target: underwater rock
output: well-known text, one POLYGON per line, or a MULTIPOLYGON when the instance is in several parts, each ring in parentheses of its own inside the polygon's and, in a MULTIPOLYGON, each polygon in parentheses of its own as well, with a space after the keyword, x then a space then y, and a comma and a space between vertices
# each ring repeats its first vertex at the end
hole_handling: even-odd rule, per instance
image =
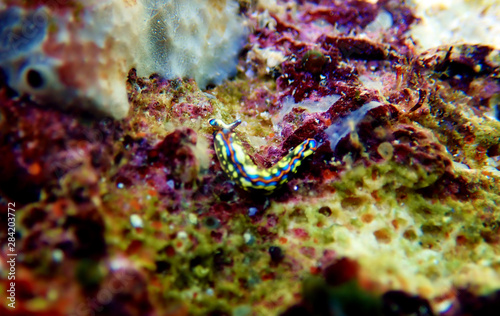
POLYGON ((86 2, 80 4, 73 2, 34 3, 27 5, 22 1, 12 1, 2 9, 0 66, 5 74, 8 86, 21 95, 29 95, 35 102, 46 105, 51 105, 65 109, 73 107, 85 110, 96 115, 108 115, 120 119, 126 116, 129 108, 124 80, 129 69, 134 62, 133 43, 139 42, 140 36, 136 30, 141 18, 139 7, 124 6, 124 2, 111 0, 86 2))
POLYGON ((500 31, 500 26, 498 23, 498 17, 500 14, 500 7, 497 2, 493 1, 481 2, 472 2, 465 0, 457 0, 453 1, 412 1, 414 4, 414 15, 421 21, 412 26, 409 33, 416 42, 418 50, 425 50, 444 45, 464 43, 473 44, 488 44, 500 49, 500 40, 497 35, 500 31), (428 36, 432 34, 435 36, 428 36))
POLYGON ((424 299, 417 296, 412 296, 408 294, 401 291, 388 291, 382 295, 383 309, 384 315, 389 316, 417 315, 420 316, 433 316, 434 314, 432 310, 428 301, 424 299))
POLYGON ((112 147, 111 143, 120 137, 120 129, 117 123, 107 119, 95 120, 88 124, 78 120, 73 116, 63 113, 54 109, 37 107, 33 102, 25 100, 16 101, 9 98, 4 93, 0 91, 0 105, 1 127, 0 148, 6 153, 0 161, 0 170, 3 176, 0 180, 0 192, 5 196, 15 200, 22 204, 37 201, 44 190, 50 192, 61 186, 67 177, 78 179, 78 183, 86 187, 95 184, 97 174, 109 168, 112 163, 112 147))
MULTIPOLYGON (((157 74, 145 78, 138 67, 129 71, 125 85, 131 108, 125 120, 91 120, 38 104, 4 86, 13 67, 0 74, 0 175, 0 212, 4 219, 10 206, 16 204, 16 242, 16 313, 20 315, 282 315, 497 315, 500 283, 500 123, 492 112, 499 105, 498 51, 485 44, 479 45, 447 45, 422 53, 406 32, 416 22, 412 5, 400 0, 360 1, 297 0, 238 1, 250 24, 249 41, 238 61, 238 76, 203 92, 193 79, 166 79, 157 74), (260 168, 271 167, 307 138, 315 139, 319 146, 288 182, 268 195, 236 189, 238 185, 224 174, 214 149, 210 118, 228 122, 242 120, 237 132, 250 159, 260 168)), ((27 1, 11 0, 0 3, 0 11, 16 2, 27 17, 29 10, 54 10, 54 18, 68 14, 78 34, 78 22, 89 24, 78 12, 88 12, 115 3, 67 1, 57 9, 53 5, 64 1, 27 1)), ((156 9, 161 20, 167 16, 162 6, 144 8, 153 2, 121 1, 125 8, 156 9)), ((2 258, 9 255, 8 238, 0 238, 2 258)), ((190 5, 199 1, 178 2, 179 14, 190 5)), ((226 1, 209 1, 216 8, 229 8, 226 1)), ((34 72, 24 77, 36 85, 40 80, 34 72)), ((93 34, 108 34, 101 22, 93 34)), ((60 34, 55 23, 43 30, 60 34)), ((3 268, 0 289, 8 286, 3 268)), ((2 304, 0 315, 14 313, 2 304)), ((6 236, 7 224, 0 229, 6 236)))
MULTIPOLYGON (((490 97, 496 93, 500 93, 497 86, 488 82, 497 80, 497 72, 500 65, 499 52, 491 46, 479 45, 462 44, 460 45, 445 45, 428 50, 420 54, 415 61, 416 66, 432 72, 443 80, 449 83, 453 87, 468 93, 472 83, 480 78, 484 78, 482 85, 487 90, 482 93, 490 97)), ((488 98, 482 102, 488 102, 488 98)))
POLYGON ((142 77, 155 73, 165 78, 188 77, 195 78, 199 86, 203 88, 210 84, 216 84, 235 74, 238 54, 243 44, 246 31, 242 19, 237 13, 237 5, 232 1, 225 1, 212 5, 211 1, 202 0, 184 1, 143 1, 131 2, 115 0, 98 1, 44 2, 27 4, 23 1, 11 1, 0 7, 0 68, 5 75, 7 85, 21 95, 28 95, 37 103, 56 106, 64 109, 73 108, 87 111, 97 116, 106 115, 120 120, 127 115, 129 107, 125 82, 128 71, 134 66, 142 77))

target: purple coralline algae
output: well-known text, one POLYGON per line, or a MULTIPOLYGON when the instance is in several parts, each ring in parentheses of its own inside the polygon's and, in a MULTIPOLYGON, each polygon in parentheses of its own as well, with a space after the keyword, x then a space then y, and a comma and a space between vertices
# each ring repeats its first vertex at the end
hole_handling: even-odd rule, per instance
MULTIPOLYGON (((232 78, 214 72, 214 85, 206 85, 194 71, 169 77, 156 69, 146 75, 140 67, 125 63, 118 79, 127 98, 125 112, 112 118, 91 116, 78 96, 70 101, 77 105, 67 109, 67 94, 46 104, 35 91, 20 92, 12 80, 16 75, 37 84, 37 76, 12 59, 0 59, 4 72, 0 77, 0 246, 0 289, 5 293, 14 286, 16 299, 0 304, 0 315, 340 315, 497 315, 500 299, 500 51, 486 44, 449 44, 422 51, 409 33, 419 22, 413 6, 397 0, 365 1, 242 1, 194 1, 239 14, 245 22, 235 34, 249 33, 232 78), (211 120, 218 122, 241 122, 236 131, 247 160, 261 170, 270 168, 310 138, 317 147, 283 183, 267 193, 242 188, 218 159, 211 120), (15 280, 9 280, 9 253, 16 253, 15 280), (6 223, 15 222, 15 233, 6 223)), ((88 6, 68 0, 36 34, 40 34, 16 58, 32 60, 32 49, 69 25, 70 20, 86 23, 79 11, 105 16, 97 3, 88 6)), ((42 10, 56 10, 44 1, 8 1, 0 6, 4 18, 0 25, 12 31, 18 20, 42 10)), ((117 49, 112 45, 93 50, 76 49, 91 62, 93 54, 110 57, 117 49)), ((74 68, 67 73, 92 83, 96 65, 90 63, 88 69, 74 68)), ((72 36, 55 42, 79 43, 86 38, 79 28, 72 36)), ((87 94, 85 87, 74 85, 75 96, 87 94)), ((122 20, 124 29, 137 27, 127 18, 122 20)), ((60 85, 46 82, 48 91, 59 91, 60 85)), ((49 68, 57 66, 53 59, 41 63, 49 68)), ((120 5, 136 6, 137 1, 120 1, 120 5)), ((105 99, 113 98, 104 89, 98 93, 105 99)), ((218 70, 217 60, 209 58, 211 66, 218 70)), ((173 62, 166 55, 156 62, 173 62)), ((105 32, 98 23, 93 33, 105 32)), ((161 2, 143 1, 153 7, 161 2)))

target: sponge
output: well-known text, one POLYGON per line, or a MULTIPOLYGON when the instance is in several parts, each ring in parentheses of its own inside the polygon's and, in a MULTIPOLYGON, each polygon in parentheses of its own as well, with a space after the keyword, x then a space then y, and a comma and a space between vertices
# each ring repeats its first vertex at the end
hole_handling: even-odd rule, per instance
POLYGON ((151 73, 157 73, 166 78, 187 77, 194 78, 199 86, 204 88, 209 84, 218 84, 228 77, 235 75, 239 51, 244 43, 246 32, 242 18, 237 15, 237 4, 231 1, 181 0, 159 1, 143 0, 147 16, 146 55, 142 55, 138 61, 137 70, 139 76, 145 76, 151 73))
POLYGON ((140 76, 147 76, 156 73, 167 79, 179 77, 194 78, 202 89, 209 84, 218 84, 235 73, 239 50, 243 46, 246 35, 245 20, 237 13, 238 6, 234 1, 214 0, 168 0, 164 1, 142 0, 137 1, 121 0, 45 2, 32 3, 21 0, 13 0, 0 5, 0 69, 5 75, 7 84, 21 95, 26 94, 39 104, 55 105, 64 109, 71 108, 83 109, 96 115, 105 115, 120 119, 127 115, 129 107, 126 90, 126 76, 131 68, 135 68, 140 76))

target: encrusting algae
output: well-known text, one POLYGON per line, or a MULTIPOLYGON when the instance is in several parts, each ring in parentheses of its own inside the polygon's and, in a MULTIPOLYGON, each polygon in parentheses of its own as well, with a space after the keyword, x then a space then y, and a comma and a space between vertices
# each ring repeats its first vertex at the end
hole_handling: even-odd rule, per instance
MULTIPOLYGON (((167 79, 161 74, 144 77, 133 68, 124 79, 131 111, 122 120, 99 118, 39 103, 36 97, 18 95, 5 76, 0 76, 0 188, 2 211, 10 202, 16 202, 16 309, 1 304, 0 314, 39 315, 406 315, 496 315, 500 301, 500 126, 498 112, 500 94, 498 49, 484 44, 446 44, 423 51, 408 33, 419 23, 415 8, 400 1, 280 1, 238 1, 239 11, 250 32, 239 58, 235 77, 201 91, 195 78, 167 79), (260 190, 246 190, 243 179, 260 190)), ((8 290, 6 260, 2 260, 0 289, 8 290)), ((2 225, 2 257, 7 259, 7 225, 2 225)))

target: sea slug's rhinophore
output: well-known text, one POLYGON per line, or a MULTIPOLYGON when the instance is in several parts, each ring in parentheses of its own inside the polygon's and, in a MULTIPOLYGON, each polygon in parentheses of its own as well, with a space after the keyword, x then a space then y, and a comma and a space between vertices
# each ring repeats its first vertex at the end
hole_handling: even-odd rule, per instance
POLYGON ((13 0, 0 5, 0 69, 8 85, 21 95, 26 94, 39 104, 48 104, 66 108, 85 109, 92 113, 108 115, 118 119, 127 116, 129 107, 126 89, 126 78, 130 68, 135 68, 140 76, 148 76, 155 72, 165 78, 185 77, 194 78, 203 89, 207 84, 217 84, 235 73, 238 54, 243 44, 246 32, 243 19, 237 13, 237 4, 233 1, 189 0, 144 0, 134 1, 112 0, 48 1, 28 2, 20 0, 13 0))
POLYGON ((233 130, 241 123, 240 119, 228 125, 217 119, 210 119, 209 124, 216 128, 214 135, 214 148, 222 168, 225 174, 245 190, 262 190, 271 192, 288 181, 290 176, 294 173, 301 164, 303 160, 315 152, 318 146, 318 142, 313 139, 307 139, 299 145, 272 167, 265 169, 259 168, 253 163, 251 159, 245 152, 241 142, 233 130))

